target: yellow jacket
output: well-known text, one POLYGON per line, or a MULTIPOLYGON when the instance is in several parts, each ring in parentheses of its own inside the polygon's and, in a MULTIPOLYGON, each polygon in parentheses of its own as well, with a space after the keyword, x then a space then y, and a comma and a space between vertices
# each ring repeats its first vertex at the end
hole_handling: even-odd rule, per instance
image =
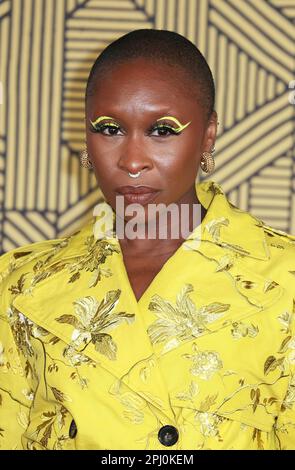
POLYGON ((207 181, 196 185, 198 197, 208 211, 202 223, 201 243, 197 243, 195 230, 165 264, 137 303, 130 285, 117 238, 94 239, 94 218, 79 231, 66 238, 38 242, 13 250, 0 257, 0 449, 151 449, 155 450, 216 449, 295 449, 295 324, 293 320, 295 308, 295 237, 267 226, 260 220, 230 203, 217 183, 207 181))

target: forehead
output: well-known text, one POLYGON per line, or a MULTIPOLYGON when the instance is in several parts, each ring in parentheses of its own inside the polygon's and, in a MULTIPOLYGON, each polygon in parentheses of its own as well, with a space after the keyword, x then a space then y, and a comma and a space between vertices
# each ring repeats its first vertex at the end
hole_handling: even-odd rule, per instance
POLYGON ((135 59, 130 59, 122 63, 114 64, 109 71, 103 72, 102 76, 98 77, 97 84, 98 86, 101 80, 106 80, 116 86, 118 82, 125 85, 136 86, 136 84, 143 86, 147 85, 150 81, 162 83, 166 83, 166 86, 177 89, 181 88, 181 83, 188 80, 188 78, 184 70, 179 67, 162 63, 162 64, 157 61, 140 58, 135 59))
POLYGON ((130 113, 151 112, 155 112, 159 109, 167 112, 171 109, 181 112, 185 110, 196 109, 197 103, 193 98, 192 87, 182 70, 163 64, 155 63, 141 59, 139 59, 116 65, 109 71, 97 76, 94 89, 94 94, 88 98, 87 105, 88 110, 103 112, 106 106, 114 111, 124 111, 130 113))

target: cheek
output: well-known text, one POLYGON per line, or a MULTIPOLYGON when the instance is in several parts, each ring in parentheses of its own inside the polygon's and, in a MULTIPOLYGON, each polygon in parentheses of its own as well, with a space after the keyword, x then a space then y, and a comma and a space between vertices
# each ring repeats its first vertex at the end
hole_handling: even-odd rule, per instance
POLYGON ((101 145, 98 138, 95 139, 95 135, 93 139, 91 135, 87 140, 87 144, 88 152, 94 165, 94 172, 98 180, 99 179, 107 179, 110 177, 110 173, 114 170, 115 165, 114 150, 108 149, 108 147, 104 144, 101 145))
POLYGON ((176 147, 168 149, 164 152, 163 152, 154 159, 155 165, 161 173, 165 173, 169 177, 177 177, 186 175, 191 178, 193 173, 197 171, 199 165, 200 155, 193 146, 187 144, 183 144, 176 147))

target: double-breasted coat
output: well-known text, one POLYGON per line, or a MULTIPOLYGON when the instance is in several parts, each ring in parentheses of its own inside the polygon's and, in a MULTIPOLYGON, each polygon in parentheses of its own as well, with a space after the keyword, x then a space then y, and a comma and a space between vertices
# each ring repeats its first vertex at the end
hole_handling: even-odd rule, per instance
POLYGON ((0 257, 0 449, 178 449, 295 449, 295 322, 295 237, 270 227, 249 213, 241 210, 229 202, 220 185, 212 181, 195 184, 199 200, 208 210, 199 230, 195 230, 166 262, 138 301, 131 288, 118 239, 114 237, 95 238, 95 217, 71 236, 34 243, 13 250, 0 257))

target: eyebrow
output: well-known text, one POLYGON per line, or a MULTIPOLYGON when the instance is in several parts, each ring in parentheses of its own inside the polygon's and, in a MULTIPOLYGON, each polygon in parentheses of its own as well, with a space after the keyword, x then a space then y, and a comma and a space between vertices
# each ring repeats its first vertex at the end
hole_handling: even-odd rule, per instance
MULTIPOLYGON (((180 122, 176 117, 170 116, 164 116, 156 120, 156 122, 163 120, 171 120, 175 123, 176 123, 178 127, 175 130, 179 132, 187 127, 191 122, 191 121, 183 125, 180 122)), ((103 120, 108 119, 116 119, 110 116, 100 116, 94 121, 90 121, 93 127, 97 124, 103 120)))

